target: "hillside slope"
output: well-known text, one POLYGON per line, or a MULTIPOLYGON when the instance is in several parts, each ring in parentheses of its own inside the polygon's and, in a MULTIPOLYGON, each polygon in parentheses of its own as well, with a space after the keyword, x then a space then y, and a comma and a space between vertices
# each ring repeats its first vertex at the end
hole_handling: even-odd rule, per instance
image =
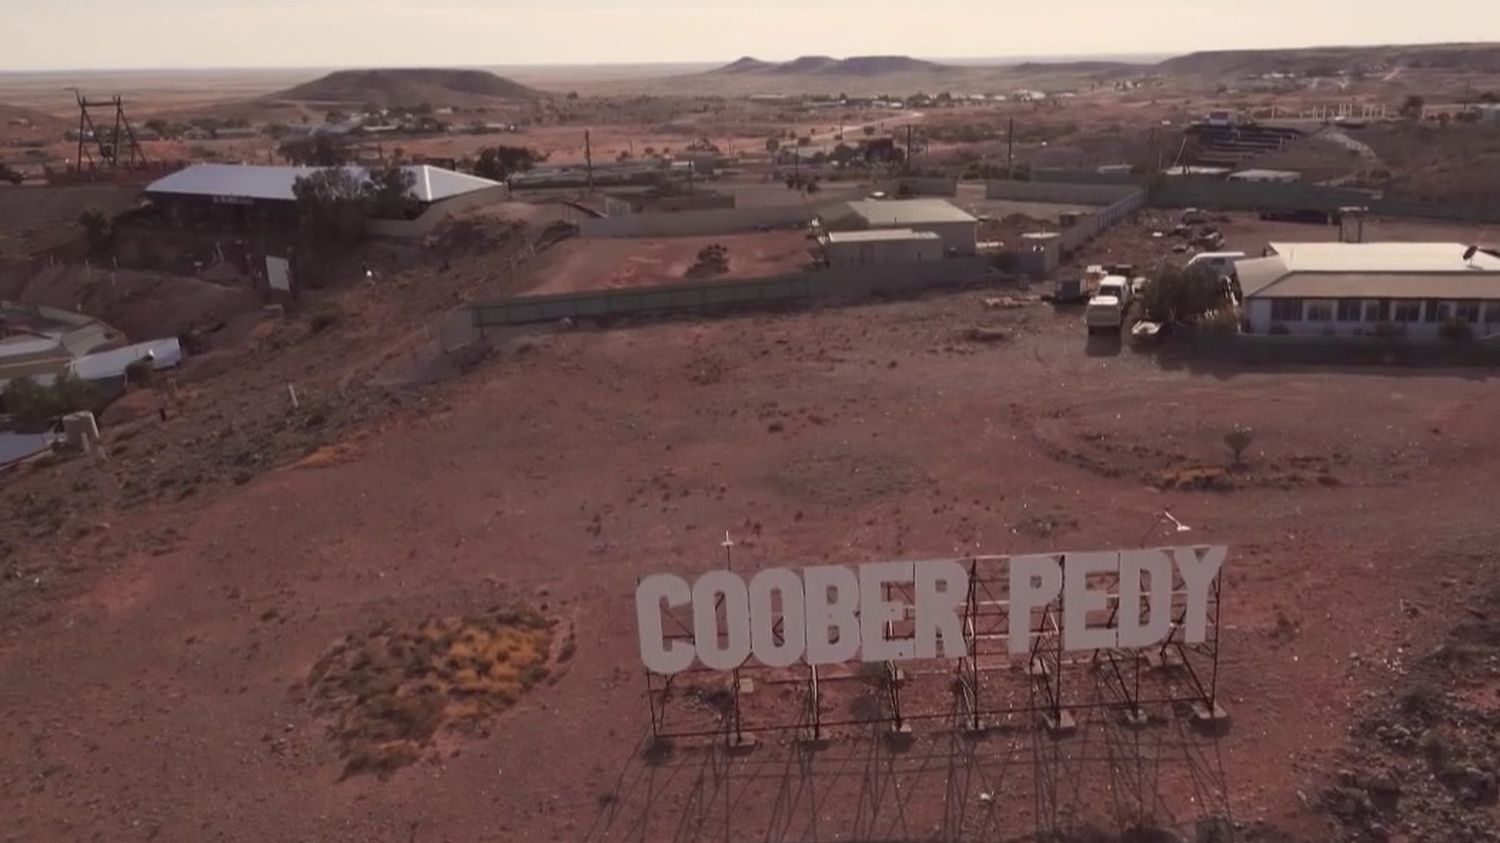
POLYGON ((1460 43, 1421 45, 1391 45, 1364 47, 1319 47, 1296 49, 1202 51, 1168 59, 1156 64, 1156 70, 1169 75, 1216 76, 1281 72, 1323 75, 1331 75, 1341 70, 1352 71, 1394 67, 1433 68, 1469 71, 1500 71, 1500 43, 1460 43))

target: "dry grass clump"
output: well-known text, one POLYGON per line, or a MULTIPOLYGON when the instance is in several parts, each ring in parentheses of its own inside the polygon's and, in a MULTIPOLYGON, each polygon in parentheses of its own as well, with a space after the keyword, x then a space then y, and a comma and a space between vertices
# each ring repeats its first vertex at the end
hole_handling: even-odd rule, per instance
POLYGON ((468 726, 510 707, 529 689, 546 678, 554 624, 536 612, 493 610, 485 615, 430 618, 413 627, 399 627, 387 621, 362 636, 351 635, 324 654, 312 669, 308 683, 321 708, 337 719, 331 731, 346 762, 345 776, 371 771, 383 776, 415 761, 442 728, 468 726))

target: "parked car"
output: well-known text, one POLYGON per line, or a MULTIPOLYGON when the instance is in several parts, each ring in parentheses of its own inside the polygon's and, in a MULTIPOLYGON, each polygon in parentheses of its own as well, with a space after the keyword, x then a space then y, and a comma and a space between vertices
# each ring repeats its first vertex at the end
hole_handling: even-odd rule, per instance
POLYGON ((1132 286, 1129 280, 1123 276, 1111 275, 1103 280, 1094 296, 1089 300, 1084 316, 1085 325, 1090 335, 1107 332, 1119 333, 1132 300, 1132 286))

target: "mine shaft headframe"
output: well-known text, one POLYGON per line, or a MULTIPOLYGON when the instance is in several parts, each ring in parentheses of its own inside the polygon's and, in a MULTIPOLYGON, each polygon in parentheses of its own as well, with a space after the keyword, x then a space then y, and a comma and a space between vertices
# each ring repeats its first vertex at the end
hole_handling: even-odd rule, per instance
POLYGON ((107 99, 89 99, 76 87, 71 89, 75 95, 79 110, 78 140, 75 161, 75 171, 81 172, 86 164, 91 171, 103 168, 144 168, 148 162, 125 112, 123 98, 117 94, 107 99), (113 111, 109 118, 103 118, 97 124, 90 109, 102 109, 113 111))

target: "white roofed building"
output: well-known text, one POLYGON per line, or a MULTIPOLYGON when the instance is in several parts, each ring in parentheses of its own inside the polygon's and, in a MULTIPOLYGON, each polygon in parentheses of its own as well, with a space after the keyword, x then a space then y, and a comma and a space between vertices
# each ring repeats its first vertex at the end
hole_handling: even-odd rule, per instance
POLYGON ((1448 320, 1467 321, 1474 336, 1500 335, 1500 255, 1458 243, 1270 243, 1266 257, 1238 261, 1235 266, 1251 333, 1280 333, 1310 335, 1364 335, 1392 329, 1409 337, 1437 337, 1448 320))

